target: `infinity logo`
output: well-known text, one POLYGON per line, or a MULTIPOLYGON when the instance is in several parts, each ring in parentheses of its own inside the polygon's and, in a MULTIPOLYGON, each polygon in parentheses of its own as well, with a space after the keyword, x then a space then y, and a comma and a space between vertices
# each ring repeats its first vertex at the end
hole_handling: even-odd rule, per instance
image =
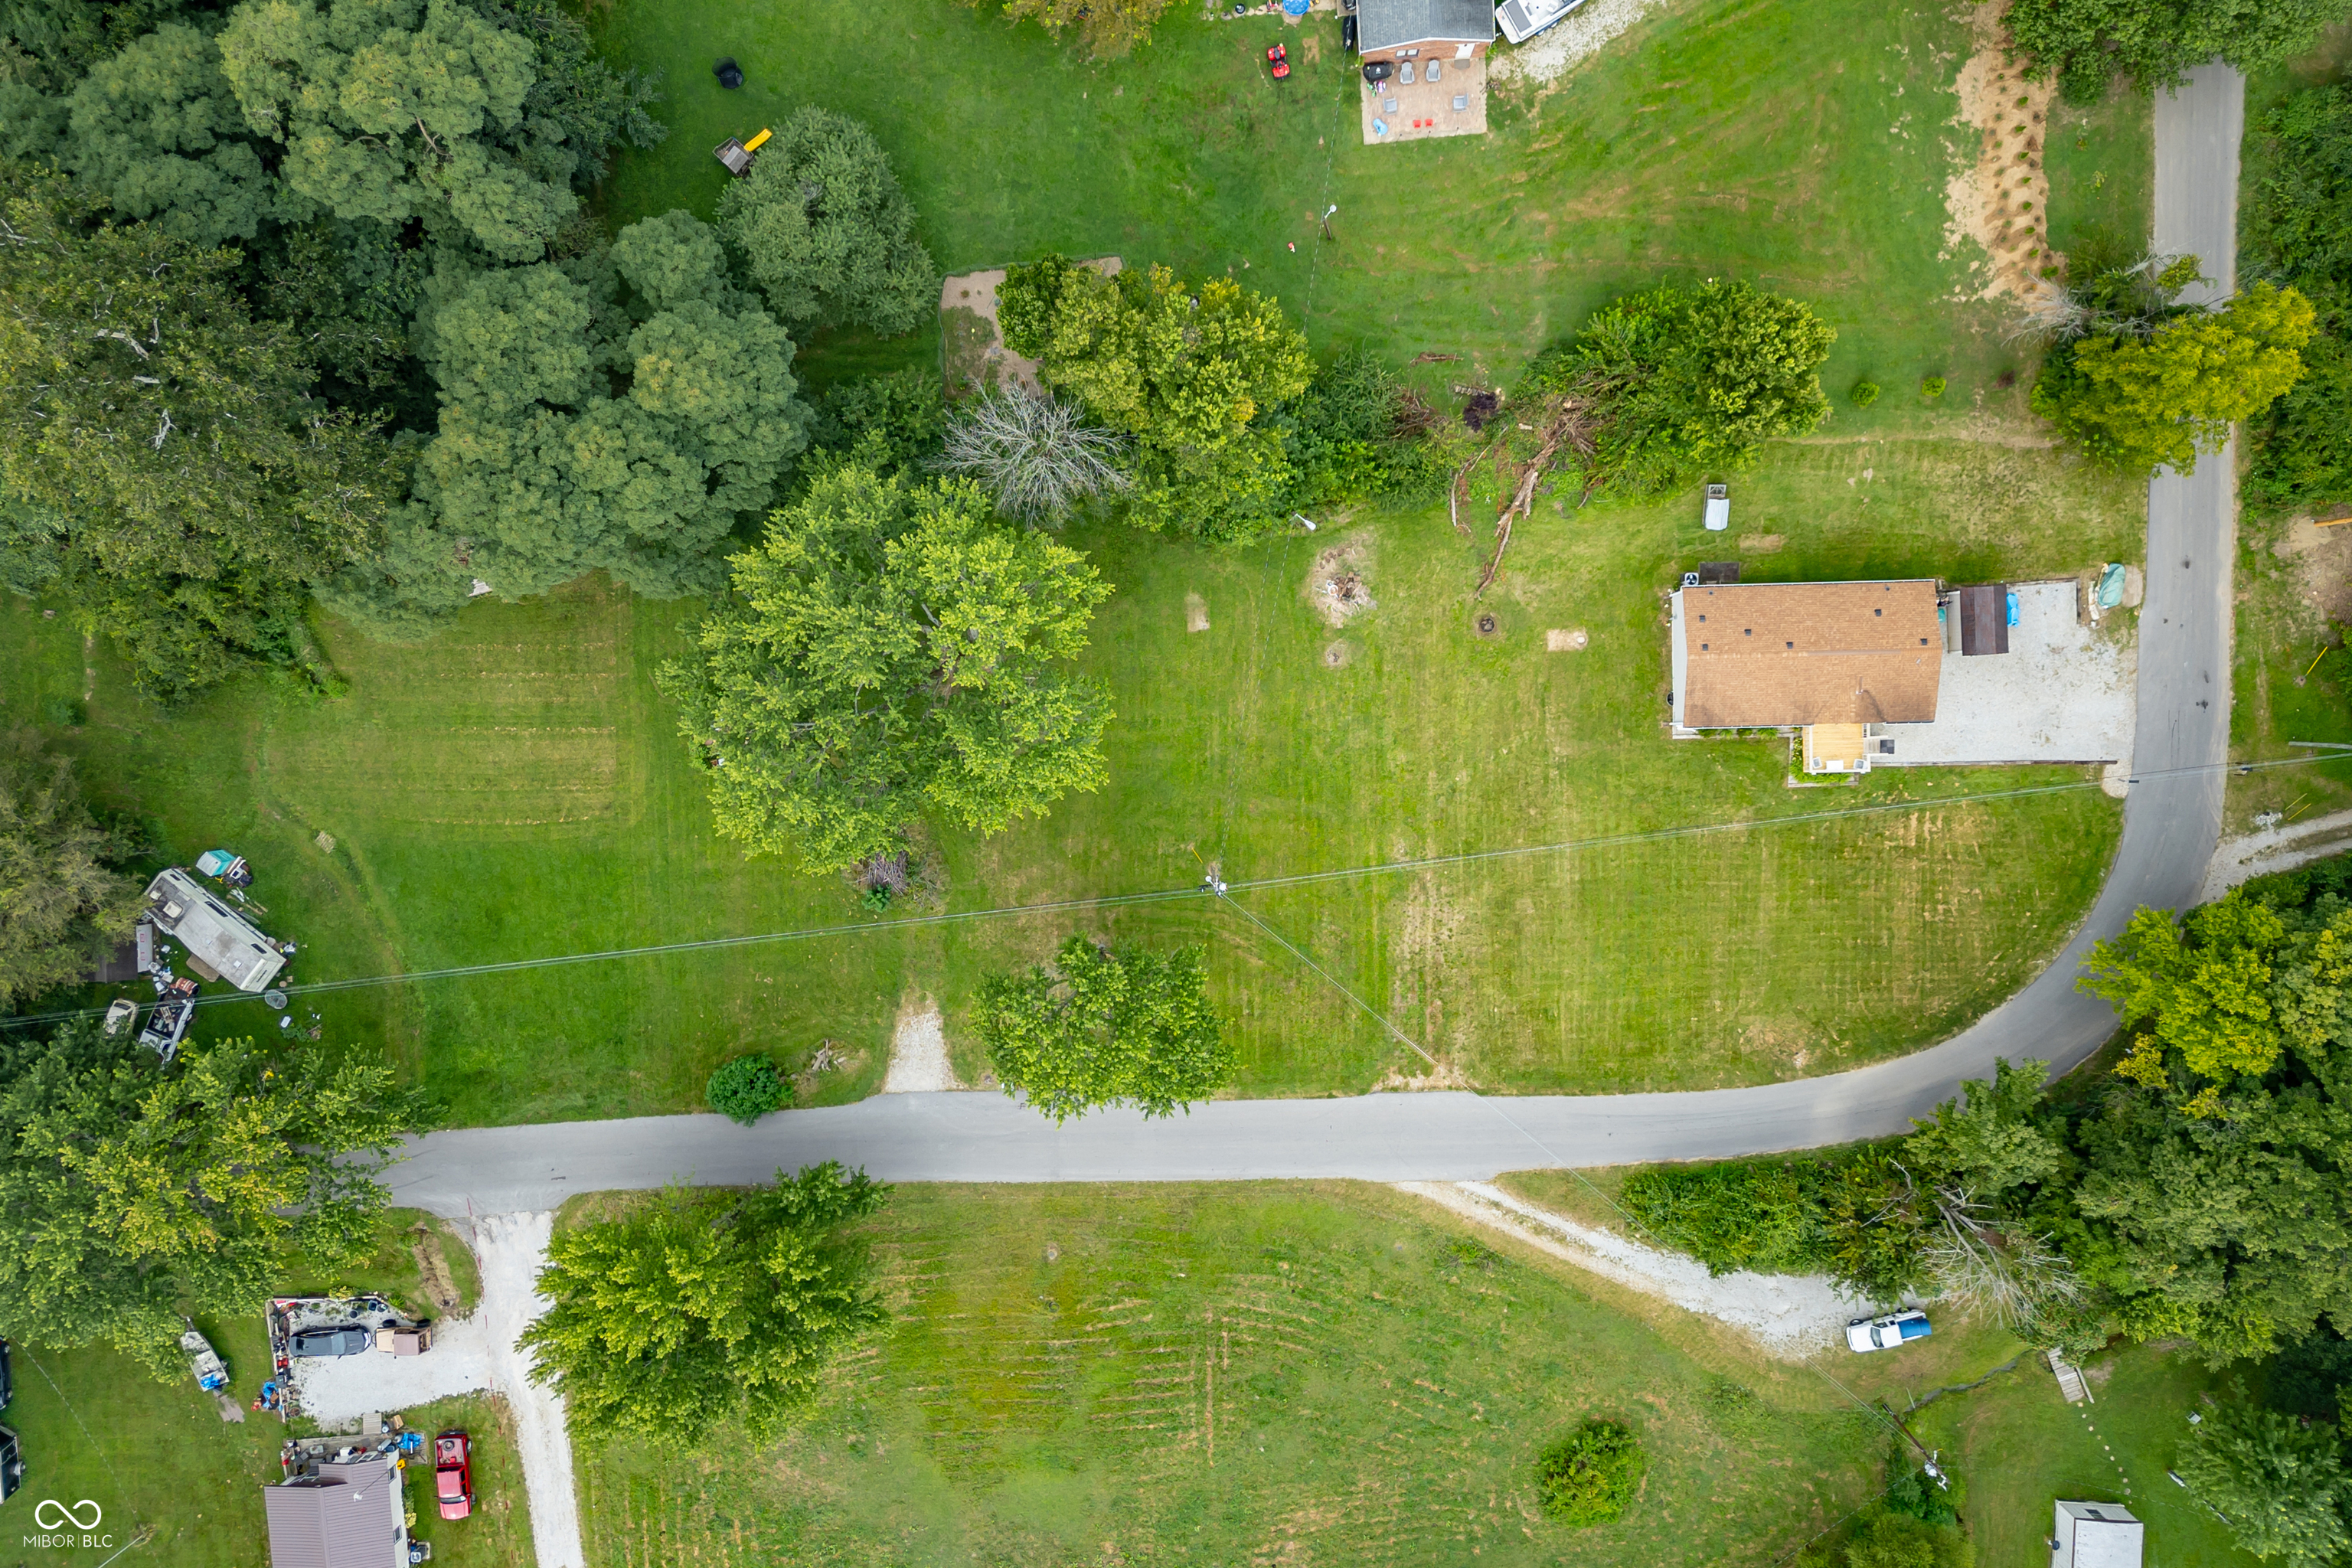
POLYGON ((54 1499, 44 1499, 36 1506, 35 1520, 37 1528, 46 1531, 58 1531, 69 1523, 78 1531, 93 1530, 100 1521, 103 1511, 94 1500, 81 1500, 70 1508, 54 1499), (82 1509, 88 1510, 88 1519, 84 1519, 79 1515, 82 1509))

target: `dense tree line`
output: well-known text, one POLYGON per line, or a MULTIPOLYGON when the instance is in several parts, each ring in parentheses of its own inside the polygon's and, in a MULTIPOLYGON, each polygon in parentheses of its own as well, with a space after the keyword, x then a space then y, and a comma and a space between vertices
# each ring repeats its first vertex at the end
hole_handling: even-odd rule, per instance
POLYGON ((2013 42, 2040 77, 2056 80, 2070 100, 2095 103, 2119 74, 2143 90, 2168 89, 2193 68, 2219 57, 2248 74, 2277 67, 2312 47, 2325 26, 2352 15, 2348 0, 2015 0, 2004 16, 2013 42))
POLYGON ((2314 334, 2302 350, 2305 377, 2249 426, 2248 492, 2254 500, 2277 506, 2314 509, 2352 501, 2352 87, 2339 84, 2299 91, 2256 121, 2248 139, 2248 174, 2244 186, 2242 271, 2299 291, 2315 308, 2314 334))

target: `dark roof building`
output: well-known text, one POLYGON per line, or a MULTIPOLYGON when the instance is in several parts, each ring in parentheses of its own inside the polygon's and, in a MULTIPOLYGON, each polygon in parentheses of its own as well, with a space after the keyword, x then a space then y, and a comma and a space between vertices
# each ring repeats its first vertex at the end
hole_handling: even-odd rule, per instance
POLYGON ((320 1464, 263 1489, 269 1534, 271 1568, 404 1568, 408 1559, 403 1498, 394 1455, 385 1452, 320 1464))
POLYGON ((1359 53, 1368 58, 1385 56, 1400 48, 1447 47, 1447 54, 1482 53, 1496 36, 1493 0, 1359 0, 1357 14, 1359 53))

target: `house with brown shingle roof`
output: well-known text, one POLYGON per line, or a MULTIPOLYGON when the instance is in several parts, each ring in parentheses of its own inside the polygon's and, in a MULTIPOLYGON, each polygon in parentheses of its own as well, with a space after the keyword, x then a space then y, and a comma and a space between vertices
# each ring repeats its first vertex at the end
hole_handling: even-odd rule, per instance
POLYGON ((1684 739, 1724 729, 1801 729, 1804 733, 1807 772, 1867 772, 1876 726, 1933 721, 1945 649, 1937 584, 1929 578, 1874 582, 1759 584, 1687 582, 1670 597, 1674 734, 1684 739))

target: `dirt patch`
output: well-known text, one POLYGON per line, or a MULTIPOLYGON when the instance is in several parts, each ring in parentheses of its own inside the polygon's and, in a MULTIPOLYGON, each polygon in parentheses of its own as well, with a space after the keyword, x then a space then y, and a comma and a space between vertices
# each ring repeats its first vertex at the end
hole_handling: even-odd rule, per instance
POLYGON ((1551 652, 1566 652, 1583 651, 1589 645, 1589 635, 1583 627, 1568 628, 1549 628, 1545 634, 1546 649, 1551 652))
POLYGON ((1188 593, 1183 601, 1187 633, 1203 633, 1211 627, 1205 597, 1198 593, 1188 593))
MULTIPOLYGON (((940 303, 945 345, 946 392, 951 397, 961 396, 1015 380, 1032 390, 1038 390, 1038 363, 1013 353, 1002 342, 998 316, 997 289, 1004 279, 1005 270, 998 267, 944 279, 940 303)), ((1120 257, 1097 258, 1082 263, 1109 277, 1123 269, 1120 257)))
POLYGON ((1355 646, 1343 639, 1334 641, 1327 646, 1320 656, 1322 664, 1327 668, 1344 668, 1353 663, 1357 653, 1355 646))
POLYGON ((1441 1057, 1433 1068, 1416 1057, 1409 1064, 1412 1068, 1422 1069, 1416 1074, 1409 1072, 1405 1062, 1392 1068, 1371 1086, 1371 1093, 1399 1092, 1475 1091, 1481 1087, 1467 1075, 1461 1064, 1449 1057, 1441 1057))
POLYGON ((1378 606, 1367 581, 1370 567, 1370 552, 1367 542, 1358 538, 1336 544, 1318 553, 1302 591, 1319 615, 1330 626, 1343 626, 1359 616, 1378 606))
POLYGON ((1757 554, 1776 552, 1784 547, 1785 541, 1784 536, 1778 534, 1742 534, 1738 540, 1738 547, 1743 554, 1757 554))
POLYGON ((461 1304, 459 1293, 443 1249, 442 1237, 436 1226, 420 1223, 409 1231, 410 1250, 416 1264, 426 1297, 436 1313, 444 1316, 457 1311, 461 1304))
POLYGON ((2062 261, 2047 246, 2048 186, 2042 165, 2042 148, 2053 84, 2026 79, 2024 59, 2010 57, 2004 16, 2010 0, 1985 0, 1971 12, 1971 53, 1955 82, 1960 108, 1955 123, 1972 134, 1975 153, 1948 182, 1946 246, 1938 259, 1948 259, 1969 241, 1980 247, 1988 261, 1975 269, 1976 298, 2026 298, 2041 285, 2042 270, 2062 261))
POLYGON ((939 1092, 960 1089, 945 1047, 941 1015, 934 999, 910 994, 902 1003, 896 1024, 890 1058, 881 1093, 939 1092))
POLYGON ((2318 616, 2333 622, 2352 620, 2352 522, 2323 526, 2312 517, 2296 517, 2273 549, 2275 557, 2296 566, 2297 598, 2318 616))

